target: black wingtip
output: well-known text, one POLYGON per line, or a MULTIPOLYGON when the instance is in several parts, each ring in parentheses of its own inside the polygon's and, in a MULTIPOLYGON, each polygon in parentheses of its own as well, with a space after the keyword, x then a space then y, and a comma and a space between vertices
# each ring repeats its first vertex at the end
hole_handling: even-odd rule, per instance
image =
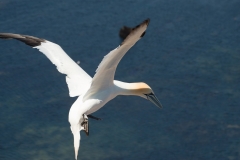
POLYGON ((35 47, 41 45, 41 42, 45 42, 45 39, 43 39, 31 36, 18 34, 6 33, 0 33, 0 38, 5 39, 15 39, 25 43, 26 44, 32 47, 35 47))
MULTIPOLYGON (((150 21, 149 17, 148 19, 144 20, 142 23, 132 28, 130 27, 124 26, 120 29, 119 34, 119 35, 122 40, 126 39, 127 36, 134 30, 140 26, 144 24, 146 24, 148 26, 150 22, 150 21)), ((145 31, 141 36, 142 37, 145 35, 145 31)))
POLYGON ((148 18, 142 23, 146 23, 147 25, 148 26, 150 22, 150 18, 148 18))
POLYGON ((129 35, 132 30, 132 28, 130 27, 124 26, 120 29, 119 34, 120 38, 123 40, 129 35))

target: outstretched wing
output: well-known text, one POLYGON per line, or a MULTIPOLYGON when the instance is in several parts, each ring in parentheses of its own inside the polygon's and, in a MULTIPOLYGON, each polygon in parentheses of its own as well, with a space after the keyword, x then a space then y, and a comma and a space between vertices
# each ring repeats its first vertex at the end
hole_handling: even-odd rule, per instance
POLYGON ((30 46, 34 48, 37 48, 41 52, 55 65, 56 65, 58 71, 63 74, 66 74, 66 80, 69 90, 69 95, 72 97, 81 95, 85 90, 86 88, 90 86, 92 78, 77 64, 69 57, 59 45, 49 41, 35 37, 31 36, 17 34, 7 33, 0 33, 0 38, 5 39, 15 39, 21 41, 30 46))
POLYGON ((150 21, 151 20, 147 19, 139 25, 132 29, 128 36, 126 38, 122 43, 120 46, 113 50, 104 57, 102 61, 99 65, 93 78, 91 86, 87 93, 84 96, 84 100, 85 100, 101 90, 104 89, 113 84, 114 77, 116 69, 119 63, 122 58, 126 53, 140 38, 144 36, 145 32, 150 21))

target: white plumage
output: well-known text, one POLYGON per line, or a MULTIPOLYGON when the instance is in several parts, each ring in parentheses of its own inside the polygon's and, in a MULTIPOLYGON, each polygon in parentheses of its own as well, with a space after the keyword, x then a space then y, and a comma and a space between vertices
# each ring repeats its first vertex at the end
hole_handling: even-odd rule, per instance
POLYGON ((139 25, 133 28, 122 44, 105 56, 102 61, 99 65, 93 78, 92 78, 77 64, 66 54, 60 46, 52 42, 42 39, 30 36, 8 33, 0 33, 0 38, 7 39, 13 38, 21 41, 35 48, 39 49, 39 51, 46 55, 47 58, 56 66, 58 71, 63 74, 66 74, 66 80, 69 90, 69 94, 71 97, 78 96, 77 100, 73 104, 70 109, 69 114, 69 120, 74 139, 75 159, 77 159, 78 152, 80 145, 80 131, 83 130, 88 134, 88 115, 96 111, 106 104, 109 101, 119 95, 134 95, 142 97, 149 100, 159 107, 161 108, 162 106, 152 90, 147 84, 142 82, 138 83, 128 83, 115 80, 114 79, 115 72, 119 62, 126 53, 140 38, 144 36, 146 30, 150 20, 148 19, 139 25))
POLYGON ((66 74, 66 81, 68 85, 70 98, 71 97, 80 96, 84 91, 88 87, 90 86, 92 78, 77 64, 68 56, 60 46, 56 44, 49 41, 46 41, 41 43, 41 45, 32 48, 37 48, 41 52, 55 65, 56 65, 58 71, 63 74, 66 74))

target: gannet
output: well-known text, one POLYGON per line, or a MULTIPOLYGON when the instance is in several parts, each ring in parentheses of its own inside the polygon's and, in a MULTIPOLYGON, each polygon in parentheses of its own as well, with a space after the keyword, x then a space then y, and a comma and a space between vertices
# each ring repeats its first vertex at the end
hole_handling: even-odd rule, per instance
POLYGON ((88 121, 88 117, 99 119, 90 115, 98 110, 102 107, 108 102, 114 98, 119 95, 132 95, 139 96, 148 100, 155 104, 157 107, 162 108, 162 106, 160 102, 155 95, 153 91, 149 85, 143 82, 133 83, 128 83, 119 81, 114 79, 115 72, 119 62, 129 49, 140 39, 145 35, 145 32, 150 21, 150 19, 146 19, 145 21, 130 30, 128 34, 121 44, 115 49, 109 52, 103 59, 99 65, 93 78, 86 73, 82 68, 69 57, 59 45, 44 39, 39 38, 31 36, 18 34, 8 33, 0 33, 0 38, 5 39, 15 39, 23 42, 31 47, 36 48, 46 56, 56 67, 59 72, 66 75, 66 82, 68 86, 69 92, 70 97, 78 96, 77 100, 73 103, 70 109, 69 114, 69 118, 70 128, 72 132, 74 141, 75 159, 77 160, 78 152, 80 145, 80 131, 83 130, 89 135, 88 121))

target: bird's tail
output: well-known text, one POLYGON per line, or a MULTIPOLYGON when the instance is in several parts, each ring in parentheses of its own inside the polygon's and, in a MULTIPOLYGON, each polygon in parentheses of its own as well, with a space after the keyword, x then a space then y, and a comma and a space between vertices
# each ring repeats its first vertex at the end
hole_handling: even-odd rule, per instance
POLYGON ((71 126, 71 130, 73 134, 74 142, 75 157, 76 160, 77 160, 78 152, 80 145, 80 130, 79 126, 71 126))

